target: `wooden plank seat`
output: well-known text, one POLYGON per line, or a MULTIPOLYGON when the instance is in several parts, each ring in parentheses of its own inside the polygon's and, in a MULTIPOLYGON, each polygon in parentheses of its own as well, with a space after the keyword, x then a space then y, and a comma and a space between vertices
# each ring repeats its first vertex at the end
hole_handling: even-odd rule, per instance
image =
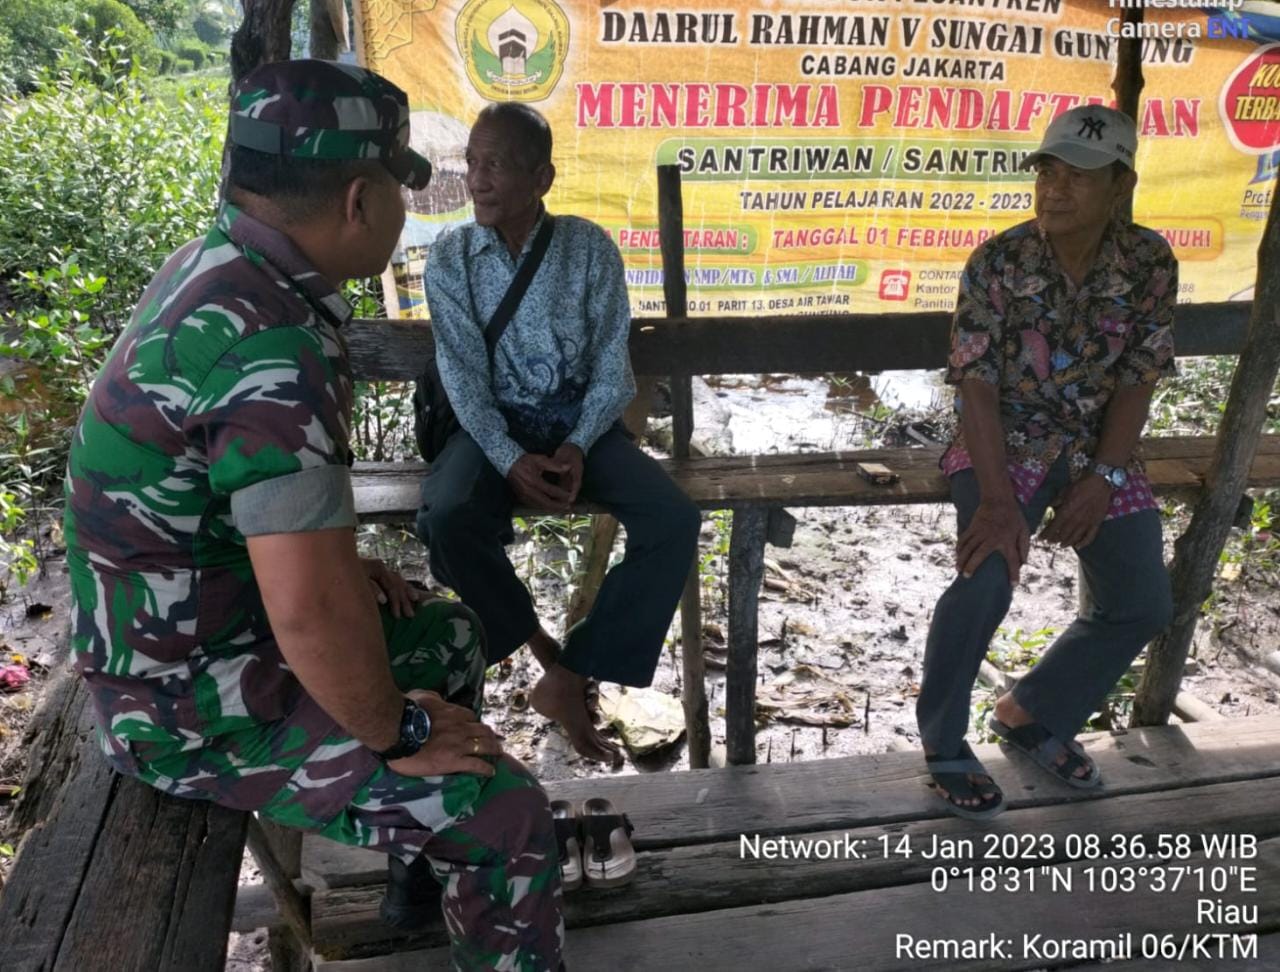
POLYGON ((222 972, 250 815, 206 802, 172 798, 138 781, 117 776, 102 758, 92 731, 91 715, 80 680, 73 675, 64 718, 74 745, 64 747, 66 761, 44 768, 50 793, 47 810, 21 843, 18 858, 0 897, 0 967, 9 972, 78 972, 86 970, 179 970, 183 972, 222 972))
MULTIPOLYGON (((927 787, 918 753, 888 753, 802 763, 651 774, 547 784, 551 797, 575 800, 602 794, 627 810, 636 825, 639 870, 633 885, 610 891, 581 890, 565 897, 571 968, 626 970, 698 969, 705 972, 751 967, 777 969, 1035 968, 1036 962, 936 963, 894 958, 895 934, 953 938, 1034 934, 1094 938, 1210 932, 1259 933, 1260 969, 1280 966, 1280 732, 1280 717, 1267 717, 1104 733, 1081 737, 1107 781, 1102 791, 1084 793, 1056 783, 1026 761, 988 745, 977 752, 1004 788, 1011 809, 990 825, 977 825, 950 817, 927 787), (1196 894, 1190 886, 1176 894, 1087 892, 1085 868, 1135 862, 1131 854, 1090 861, 1068 851, 1067 835, 1098 834, 1109 848, 1114 835, 1141 835, 1153 849, 1160 833, 1193 835, 1195 854, 1172 865, 1232 864, 1257 867, 1257 891, 1214 894, 1225 903, 1259 905, 1258 920, 1238 929, 1196 924, 1196 894), (981 894, 953 887, 943 895, 929 884, 936 865, 1017 867, 1023 880, 1044 879, 1034 892, 981 894), (743 850, 743 837, 826 840, 860 849, 861 856, 758 858, 743 850), (1251 834, 1261 841, 1258 858, 1206 856, 1201 834, 1251 834), (985 858, 984 834, 1023 836, 1020 852, 1009 857, 985 858), (1048 868, 1073 871, 1074 892, 1049 889, 1048 868), (1027 835, 1049 835, 1053 843, 1044 858, 1025 853, 1027 835), (940 862, 920 854, 936 840, 958 853, 940 862), (905 837, 917 852, 909 857, 884 852, 905 837), (959 840, 972 838, 975 856, 959 840)), ((303 846, 303 879, 311 885, 315 967, 335 972, 448 969, 443 927, 406 937, 380 924, 376 911, 385 877, 382 856, 308 837, 303 846)))
MULTIPOLYGON (((754 505, 799 507, 912 504, 945 502, 950 498, 946 479, 937 467, 942 447, 908 447, 832 453, 691 458, 661 462, 668 472, 702 510, 731 509, 754 505), (882 462, 901 477, 893 485, 874 485, 859 477, 854 468, 859 462, 882 462)), ((363 522, 401 522, 412 519, 426 463, 361 463, 355 465, 353 479, 357 512, 363 522)), ((1156 491, 1200 488, 1213 459, 1214 439, 1194 435, 1144 438, 1142 449, 1156 491)), ((1249 480, 1250 487, 1280 486, 1280 435, 1262 437, 1249 480)), ((586 502, 578 507, 583 513, 597 510, 586 502)))

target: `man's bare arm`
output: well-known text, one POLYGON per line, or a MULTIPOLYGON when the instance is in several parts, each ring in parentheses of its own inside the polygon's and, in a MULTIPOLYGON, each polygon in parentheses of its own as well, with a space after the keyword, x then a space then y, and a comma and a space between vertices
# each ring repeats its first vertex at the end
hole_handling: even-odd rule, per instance
POLYGON ((380 619, 365 571, 358 558, 354 533, 349 527, 308 532, 261 535, 247 538, 248 551, 272 629, 284 657, 308 693, 353 737, 377 752, 388 748, 398 740, 404 697, 392 680, 380 619))
POLYGON ((1150 402, 1155 389, 1153 384, 1141 385, 1123 385, 1115 389, 1107 406, 1095 460, 1112 466, 1125 467, 1131 460, 1148 417, 1150 402))

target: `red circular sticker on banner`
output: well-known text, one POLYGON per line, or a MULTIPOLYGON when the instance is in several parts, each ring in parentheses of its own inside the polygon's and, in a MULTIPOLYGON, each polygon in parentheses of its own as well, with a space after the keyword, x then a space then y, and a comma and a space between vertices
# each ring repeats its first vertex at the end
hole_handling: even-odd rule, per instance
POLYGON ((1228 136, 1238 150, 1252 154, 1261 154, 1280 148, 1280 44, 1272 44, 1259 50, 1240 65, 1224 85, 1219 102, 1220 113, 1228 136))

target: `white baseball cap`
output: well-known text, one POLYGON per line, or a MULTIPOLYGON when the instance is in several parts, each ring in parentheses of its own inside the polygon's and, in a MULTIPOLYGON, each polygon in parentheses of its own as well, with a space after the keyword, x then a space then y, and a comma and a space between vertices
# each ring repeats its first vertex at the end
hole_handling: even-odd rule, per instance
POLYGON ((1055 157, 1081 169, 1098 169, 1118 160, 1132 170, 1137 144, 1136 126, 1132 119, 1119 111, 1099 105, 1082 105, 1060 115, 1049 124, 1040 147, 1026 159, 1021 166, 1024 170, 1030 168, 1045 155, 1055 157))

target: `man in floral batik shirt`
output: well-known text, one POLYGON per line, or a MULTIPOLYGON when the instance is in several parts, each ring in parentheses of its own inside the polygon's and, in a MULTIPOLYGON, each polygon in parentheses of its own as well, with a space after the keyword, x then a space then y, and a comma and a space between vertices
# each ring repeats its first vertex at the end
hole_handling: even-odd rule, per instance
POLYGON ((1177 290, 1177 263, 1168 245, 1156 232, 1119 220, 1114 211, 1135 187, 1136 126, 1125 114, 1088 104, 1063 114, 1050 125, 1041 146, 1024 163, 1036 171, 1035 217, 979 246, 964 269, 953 325, 947 381, 957 386, 958 432, 942 460, 958 513, 957 577, 937 603, 928 637, 917 714, 930 773, 951 810, 962 817, 989 818, 1004 809, 1003 795, 964 741, 973 682, 992 636, 1006 613, 1034 532, 1051 509, 1041 540, 1077 551, 1087 605, 1024 679, 997 700, 990 728, 1067 785, 1085 788, 1100 784, 1097 768, 1073 737, 1147 642, 1169 623, 1172 593, 1163 560, 1160 515, 1136 448, 1156 381, 1174 372, 1172 323, 1177 290))

